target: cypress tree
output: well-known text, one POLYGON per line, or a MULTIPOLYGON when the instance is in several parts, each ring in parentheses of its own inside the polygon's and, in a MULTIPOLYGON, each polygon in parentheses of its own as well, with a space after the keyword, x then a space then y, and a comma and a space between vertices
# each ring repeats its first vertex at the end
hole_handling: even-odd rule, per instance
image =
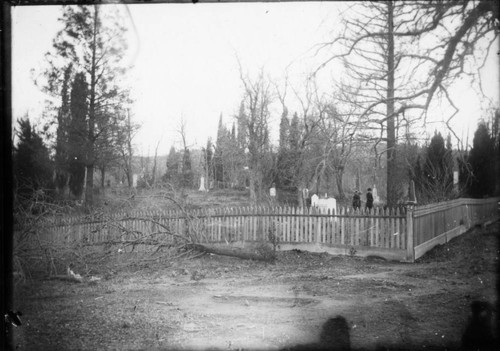
POLYGON ((75 196, 79 198, 82 194, 85 176, 86 146, 86 140, 87 130, 86 126, 87 108, 87 84, 83 73, 76 74, 72 85, 70 106, 71 120, 69 130, 68 142, 69 170, 70 178, 69 185, 71 193, 75 196))
POLYGON ((481 121, 474 135, 473 146, 470 152, 469 160, 472 170, 472 177, 469 192, 471 196, 479 198, 486 196, 493 196, 495 189, 495 163, 494 159, 495 151, 494 140, 491 136, 487 125, 481 121))
POLYGON ((174 146, 172 146, 167 157, 166 164, 167 169, 165 174, 164 179, 173 186, 176 187, 179 183, 179 173, 180 163, 179 156, 174 146))
POLYGON ((69 93, 69 89, 72 67, 71 63, 64 71, 64 77, 61 92, 61 106, 58 112, 57 120, 58 124, 56 135, 55 160, 55 184, 58 190, 62 190, 67 183, 69 177, 68 160, 69 162, 68 149, 68 138, 70 117, 69 104, 70 100, 69 93))
POLYGON ((188 188, 192 187, 193 183, 193 175, 191 163, 191 158, 189 149, 185 148, 183 155, 182 168, 182 179, 181 183, 183 187, 188 188))
POLYGON ((287 112, 286 108, 285 108, 281 117, 280 125, 279 144, 280 151, 284 149, 288 149, 289 145, 288 146, 288 141, 290 129, 290 124, 289 120, 287 116, 288 112, 287 112))

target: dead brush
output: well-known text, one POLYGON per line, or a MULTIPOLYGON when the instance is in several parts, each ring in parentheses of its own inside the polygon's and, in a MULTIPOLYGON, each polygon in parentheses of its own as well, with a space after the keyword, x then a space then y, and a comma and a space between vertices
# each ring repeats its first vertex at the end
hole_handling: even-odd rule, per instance
POLYGON ((32 278, 33 271, 41 265, 34 262, 42 260, 49 274, 55 272, 54 256, 51 247, 44 244, 40 236, 41 228, 47 224, 47 218, 63 212, 66 208, 50 201, 46 191, 40 189, 31 192, 29 197, 24 198, 18 195, 14 197, 14 213, 13 254, 14 283, 23 283, 32 278))

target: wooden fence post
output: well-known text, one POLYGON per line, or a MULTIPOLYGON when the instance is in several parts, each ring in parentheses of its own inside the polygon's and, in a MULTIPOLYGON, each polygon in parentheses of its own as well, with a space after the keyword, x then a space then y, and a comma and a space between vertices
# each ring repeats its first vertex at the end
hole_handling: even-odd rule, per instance
POLYGON ((412 262, 412 264, 415 260, 414 239, 413 234, 414 234, 413 227, 413 216, 414 210, 410 207, 407 211, 407 261, 412 262))

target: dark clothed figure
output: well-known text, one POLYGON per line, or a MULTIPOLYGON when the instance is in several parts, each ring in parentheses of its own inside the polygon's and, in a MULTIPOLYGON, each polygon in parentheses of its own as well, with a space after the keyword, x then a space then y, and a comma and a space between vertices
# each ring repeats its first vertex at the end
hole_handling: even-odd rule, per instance
POLYGON ((360 193, 357 191, 355 191, 353 198, 352 207, 353 205, 354 210, 359 210, 361 207, 361 200, 360 193))
POLYGON ((322 327, 319 342, 307 344, 301 344, 283 348, 282 351, 308 351, 312 350, 321 351, 351 351, 350 328, 345 318, 340 316, 327 320, 322 327))
POLYGON ((489 302, 483 301, 473 301, 471 304, 471 315, 469 319, 467 327, 462 337, 462 348, 465 350, 499 350, 493 332, 493 307, 489 302))
POLYGON ((366 200, 366 208, 367 210, 371 210, 373 207, 373 203, 374 199, 373 198, 372 189, 370 188, 367 189, 366 200))

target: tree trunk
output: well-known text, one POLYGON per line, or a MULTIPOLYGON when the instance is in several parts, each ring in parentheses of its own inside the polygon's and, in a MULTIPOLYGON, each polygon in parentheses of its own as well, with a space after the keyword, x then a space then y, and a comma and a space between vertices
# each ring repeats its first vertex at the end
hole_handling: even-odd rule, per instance
POLYGON ((342 169, 338 169, 335 174, 335 178, 337 186, 337 190, 339 195, 339 199, 345 199, 345 194, 343 188, 343 174, 344 170, 342 169))
POLYGON ((235 247, 223 247, 211 245, 199 244, 192 244, 188 246, 199 251, 218 255, 235 257, 243 259, 257 260, 262 261, 272 261, 271 256, 263 255, 254 249, 252 251, 239 248, 235 247))
POLYGON ((130 112, 128 108, 127 111, 127 147, 128 153, 127 158, 125 161, 127 176, 128 188, 132 188, 134 180, 133 181, 132 166, 132 126, 130 123, 130 112))
POLYGON ((300 185, 298 188, 297 186, 297 194, 298 206, 301 207, 305 207, 306 205, 306 203, 303 197, 303 189, 300 185))
POLYGON ((97 60, 96 56, 98 27, 98 6, 94 4, 94 24, 93 33, 92 56, 91 69, 90 90, 89 113, 89 124, 87 146, 88 144, 87 155, 87 170, 86 179, 85 202, 86 206, 89 207, 93 206, 93 180, 95 157, 94 152, 95 132, 96 102, 96 87, 97 83, 96 78, 96 68, 97 60))
POLYGON ((360 169, 358 168, 356 172, 356 182, 355 187, 356 189, 354 190, 360 190, 361 187, 360 182, 360 177, 361 179, 360 173, 360 169))
POLYGON ((152 172, 152 177, 151 184, 154 188, 156 184, 156 175, 157 163, 157 159, 158 149, 160 141, 159 141, 156 146, 155 151, 153 167, 152 172))
POLYGON ((388 32, 387 65, 387 130, 387 205, 391 207, 395 205, 397 201, 396 159, 396 152, 395 148, 396 144, 395 135, 394 97, 394 86, 395 82, 394 69, 394 44, 393 9, 394 4, 390 1, 387 2, 388 18, 388 32))
POLYGON ((256 182, 254 172, 250 171, 252 172, 249 172, 249 178, 250 187, 249 185, 250 191, 250 200, 254 202, 257 201, 256 182))
POLYGON ((105 166, 101 166, 103 167, 100 167, 101 175, 101 188, 104 189, 105 187, 105 166))
POLYGON ((86 175, 86 179, 85 198, 85 205, 89 207, 93 206, 93 182, 94 166, 91 164, 86 167, 87 172, 86 175))

